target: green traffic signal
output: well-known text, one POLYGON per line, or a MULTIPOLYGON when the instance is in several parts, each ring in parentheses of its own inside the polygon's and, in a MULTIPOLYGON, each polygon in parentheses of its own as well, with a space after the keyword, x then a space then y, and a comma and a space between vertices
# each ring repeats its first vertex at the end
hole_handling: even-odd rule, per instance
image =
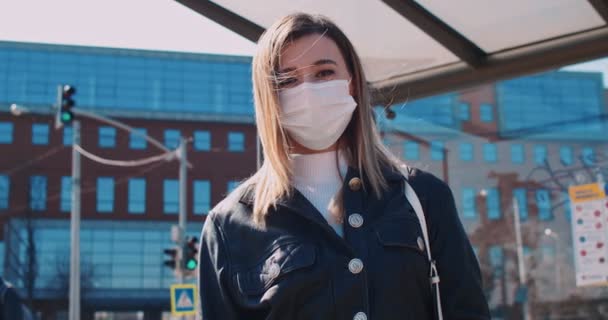
POLYGON ((197 266, 197 261, 194 259, 188 259, 186 264, 186 268, 189 270, 195 270, 197 266))
POLYGON ((64 123, 68 123, 72 121, 73 119, 73 114, 71 112, 67 111, 63 111, 62 113, 61 111, 61 121, 64 123))

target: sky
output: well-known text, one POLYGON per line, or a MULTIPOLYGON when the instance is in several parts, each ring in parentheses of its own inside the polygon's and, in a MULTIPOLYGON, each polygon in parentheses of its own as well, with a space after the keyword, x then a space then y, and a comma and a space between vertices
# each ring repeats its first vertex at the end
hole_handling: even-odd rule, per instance
MULTIPOLYGON (((255 44, 176 2, 171 0, 61 0, 47 1, 25 0, 0 0, 0 40, 122 48, 238 55, 254 55, 255 44)), ((567 67, 566 70, 572 70, 604 72, 604 87, 608 87, 608 56, 606 58, 567 67)))

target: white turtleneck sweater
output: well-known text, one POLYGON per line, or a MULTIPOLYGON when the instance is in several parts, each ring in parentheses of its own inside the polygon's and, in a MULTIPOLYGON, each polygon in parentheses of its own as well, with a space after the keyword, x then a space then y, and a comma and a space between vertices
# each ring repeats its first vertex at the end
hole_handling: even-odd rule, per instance
POLYGON ((342 185, 343 181, 340 176, 344 177, 348 167, 345 159, 343 155, 339 152, 339 169, 336 165, 336 151, 325 152, 312 154, 294 154, 291 161, 293 170, 293 186, 307 198, 323 216, 333 228, 339 236, 343 236, 343 228, 341 224, 336 223, 331 219, 328 207, 332 198, 337 192, 342 185))

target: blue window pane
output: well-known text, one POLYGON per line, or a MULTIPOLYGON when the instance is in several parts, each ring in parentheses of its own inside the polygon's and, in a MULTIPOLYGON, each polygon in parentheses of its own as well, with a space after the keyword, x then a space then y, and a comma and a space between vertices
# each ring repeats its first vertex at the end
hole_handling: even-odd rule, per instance
POLYGON ((10 179, 8 176, 4 175, 0 175, 0 209, 6 209, 8 208, 10 192, 10 179))
POLYGON ((128 200, 128 213, 145 213, 146 195, 146 183, 145 179, 141 178, 133 178, 129 179, 128 186, 128 193, 129 191, 128 200))
POLYGON ((406 141, 404 144, 404 158, 407 160, 419 160, 420 156, 419 148, 419 144, 417 142, 411 141, 406 141))
POLYGON ((228 135, 228 150, 232 152, 240 152, 244 151, 244 134, 241 132, 229 132, 228 135))
POLYGON ((37 145, 47 145, 49 142, 49 125, 47 124, 33 124, 32 127, 32 144, 37 145))
POLYGON ((229 193, 233 191, 239 185, 239 181, 229 181, 227 185, 227 192, 229 193))
POLYGON ((486 162, 493 163, 497 162, 497 148, 496 144, 491 143, 487 143, 483 145, 483 153, 484 159, 486 162))
POLYGON ((582 149, 582 155, 581 153, 582 158, 582 162, 586 165, 594 165, 596 161, 595 160, 594 150, 590 147, 586 147, 582 149))
POLYGON ((194 148, 195 150, 204 151, 209 151, 211 148, 211 135, 209 131, 195 131, 194 134, 194 148))
POLYGON ((550 195, 548 190, 544 189, 540 189, 536 191, 536 200, 538 211, 538 220, 545 221, 552 220, 553 216, 551 210, 550 195))
POLYGON ((481 104, 480 107, 480 120, 483 122, 492 122, 494 119, 493 113, 493 109, 492 105, 488 104, 481 104))
POLYGON ((522 188, 517 188, 513 190, 513 195, 517 201, 520 219, 520 220, 524 221, 527 220, 528 216, 527 196, 526 189, 522 188))
POLYGON ((470 120, 470 104, 464 102, 459 104, 459 115, 461 120, 466 121, 470 120))
POLYGON ((492 220, 496 220, 500 218, 501 217, 500 204, 500 199, 499 192, 497 188, 488 188, 486 198, 486 204, 488 212, 487 211, 488 217, 488 219, 492 220))
POLYGON ((544 165, 547 158, 547 147, 543 145, 536 145, 534 148, 534 158, 535 164, 540 165, 544 165))
POLYGON ((560 160, 563 165, 566 166, 572 165, 574 161, 573 152, 573 151, 572 147, 568 146, 561 146, 560 149, 560 160))
POLYGON ((460 146, 460 159, 463 161, 472 161, 474 157, 473 143, 461 143, 460 146))
POLYGON ((512 163, 517 164, 523 164, 525 161, 525 153, 524 146, 520 144, 512 144, 511 147, 511 157, 512 163))
POLYGON ((97 212, 112 212, 114 208, 113 209, 114 203, 114 178, 110 177, 99 177, 97 180, 97 212))
POLYGON ((431 159, 431 160, 435 160, 439 161, 444 159, 444 143, 440 141, 432 141, 430 145, 431 159))
POLYGON ((34 211, 42 211, 46 210, 47 188, 47 177, 43 176, 30 176, 30 209, 34 211))
POLYGON ((462 191, 462 196, 463 216, 466 218, 475 218, 477 215, 476 211, 475 198, 475 190, 472 188, 463 188, 462 191))
POLYGON ((166 147, 170 149, 175 149, 179 146, 181 137, 181 133, 179 130, 173 129, 168 129, 164 131, 164 142, 166 147))
POLYGON ((570 200, 569 195, 567 191, 566 191, 562 193, 563 204, 565 216, 568 222, 571 222, 571 213, 570 200))
POLYGON ((206 180, 194 180, 194 193, 193 197, 194 201, 193 206, 194 210, 194 214, 207 214, 210 209, 210 200, 211 196, 210 191, 210 181, 206 180))
POLYGON ((134 129, 130 134, 130 141, 129 145, 131 149, 146 149, 147 145, 147 140, 142 136, 147 135, 147 130, 144 128, 134 128, 134 129))
POLYGON ((502 273, 504 257, 502 248, 499 246, 490 246, 489 251, 489 258, 490 264, 493 270, 494 276, 497 277, 501 275, 502 273))
POLYGON ((71 210, 71 202, 72 182, 71 177, 67 176, 62 176, 61 179, 61 185, 60 206, 60 210, 63 212, 70 212, 71 210))
POLYGON ((109 127, 105 126, 103 127, 99 127, 98 131, 99 137, 99 146, 103 148, 114 148, 116 144, 116 129, 112 127, 109 127))
POLYGON ((14 127, 13 123, 9 122, 0 122, 0 144, 11 144, 13 141, 13 133, 14 127))
POLYGON ((64 126, 63 129, 63 145, 66 146, 71 146, 73 141, 73 127, 71 126, 64 126))
POLYGON ((163 183, 163 209, 164 213, 174 214, 178 213, 179 207, 179 185, 178 180, 174 179, 165 179, 163 183))

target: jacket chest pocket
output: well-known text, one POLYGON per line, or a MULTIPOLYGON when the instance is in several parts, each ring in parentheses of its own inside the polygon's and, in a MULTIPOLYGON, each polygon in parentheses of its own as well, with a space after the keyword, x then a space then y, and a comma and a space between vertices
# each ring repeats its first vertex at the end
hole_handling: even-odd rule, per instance
POLYGON ((316 256, 314 246, 309 244, 297 243, 285 243, 274 246, 265 253, 258 263, 252 266, 242 269, 234 274, 233 279, 235 285, 241 293, 250 296, 256 296, 261 295, 267 290, 274 285, 298 271, 306 269, 314 264, 316 256))
POLYGON ((428 259, 424 240, 420 224, 416 216, 410 215, 386 216, 374 226, 374 233, 379 245, 379 254, 377 258, 382 261, 384 267, 387 272, 393 271, 396 272, 396 277, 410 277, 414 275, 419 278, 427 279, 430 266, 428 259))

